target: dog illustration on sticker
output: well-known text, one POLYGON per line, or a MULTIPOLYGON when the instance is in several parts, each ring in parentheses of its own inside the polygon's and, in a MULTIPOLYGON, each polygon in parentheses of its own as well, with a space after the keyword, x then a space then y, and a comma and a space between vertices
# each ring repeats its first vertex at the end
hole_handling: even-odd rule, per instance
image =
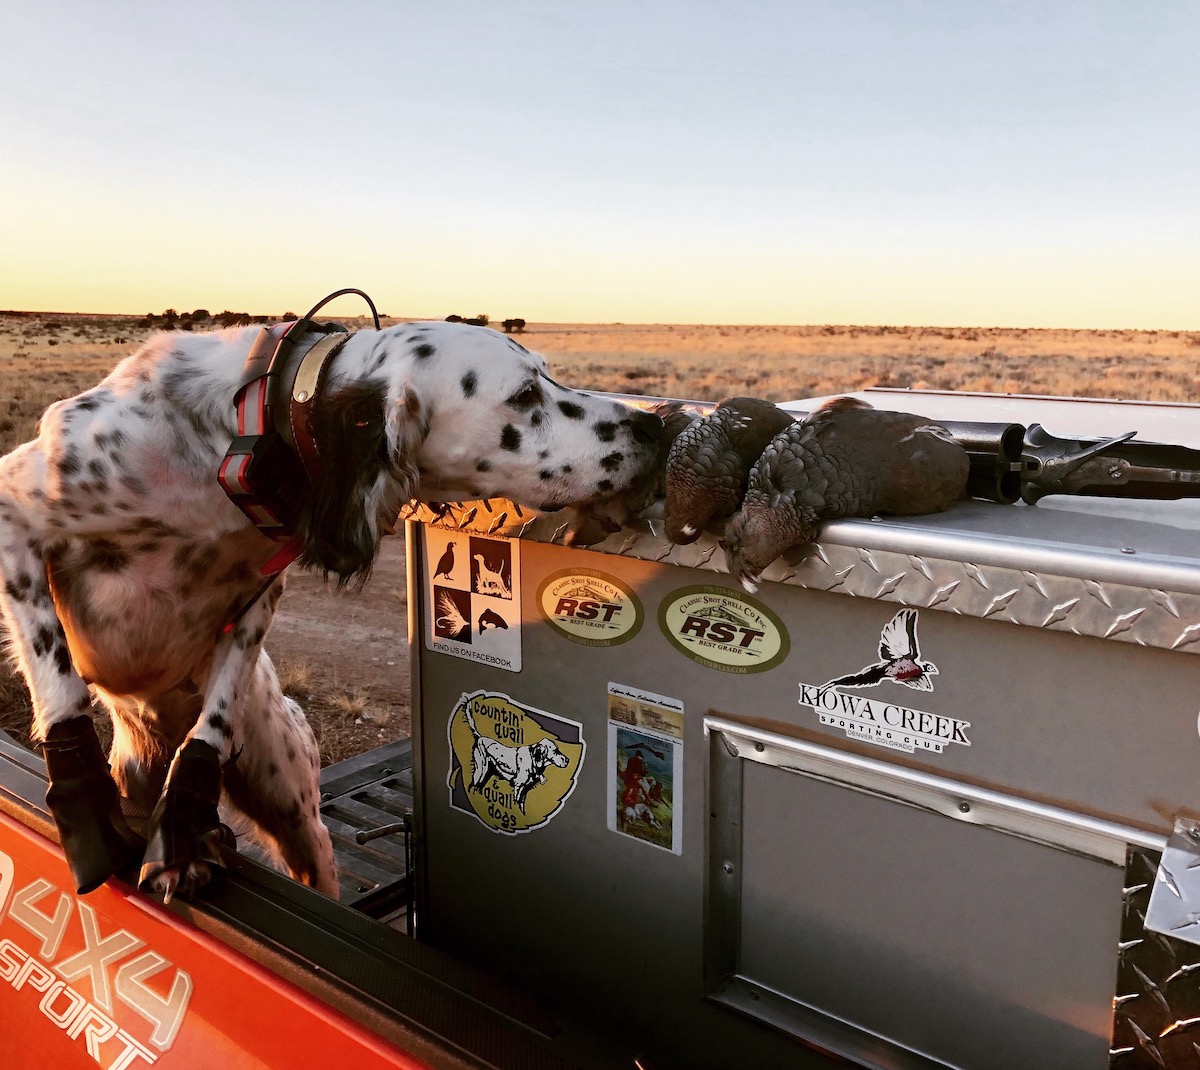
POLYGON ((472 814, 494 831, 513 834, 539 827, 557 813, 573 790, 586 748, 579 723, 521 705, 503 694, 482 692, 462 696, 451 716, 448 731, 451 755, 448 782, 452 807, 472 814))

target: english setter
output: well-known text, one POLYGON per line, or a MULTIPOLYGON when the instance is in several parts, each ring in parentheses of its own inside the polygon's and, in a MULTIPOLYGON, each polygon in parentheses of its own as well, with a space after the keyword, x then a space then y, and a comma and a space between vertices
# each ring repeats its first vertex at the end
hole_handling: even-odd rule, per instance
POLYGON ((533 787, 545 782, 545 771, 550 765, 563 769, 569 765, 569 759, 548 736, 532 743, 516 747, 507 745, 480 734, 469 708, 465 712, 467 723, 474 739, 471 758, 472 770, 470 789, 480 791, 493 776, 508 783, 512 789, 514 801, 522 813, 525 813, 525 799, 533 787))
MULTIPOLYGON (((156 335, 93 388, 47 408, 37 438, 0 459, 0 602, 13 653, 33 698, 35 738, 42 744, 50 779, 48 802, 81 893, 141 859, 141 885, 166 897, 205 884, 220 856, 219 801, 250 821, 276 865, 330 895, 338 894, 331 842, 319 816, 319 761, 314 736, 299 707, 283 694, 263 641, 283 587, 282 573, 266 589, 260 570, 280 548, 251 524, 217 484, 218 467, 238 430, 235 400, 258 328, 156 335), (111 713, 115 738, 106 764, 89 717, 95 701, 111 713), (146 846, 122 817, 121 795, 148 819, 146 846)), ((434 321, 355 333, 333 358, 313 410, 313 434, 324 474, 303 496, 297 525, 301 563, 347 583, 366 579, 384 533, 405 502, 501 496, 546 510, 621 494, 651 472, 662 421, 614 401, 566 389, 548 377, 543 359, 490 329, 434 321)))

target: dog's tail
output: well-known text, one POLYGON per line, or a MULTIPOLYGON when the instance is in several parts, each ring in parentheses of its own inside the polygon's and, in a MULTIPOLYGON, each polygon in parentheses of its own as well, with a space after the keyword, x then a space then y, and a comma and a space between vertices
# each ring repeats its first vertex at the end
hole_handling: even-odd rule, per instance
POLYGON ((473 718, 469 705, 464 705, 463 709, 466 721, 475 739, 481 738, 481 734, 478 729, 473 718))

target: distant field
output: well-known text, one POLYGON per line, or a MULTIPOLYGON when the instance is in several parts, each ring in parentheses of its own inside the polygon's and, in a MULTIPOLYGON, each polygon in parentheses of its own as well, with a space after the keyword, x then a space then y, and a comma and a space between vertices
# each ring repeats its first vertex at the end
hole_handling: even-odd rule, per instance
MULTIPOLYGON (((1069 331, 939 328, 532 324, 518 339, 546 356, 556 377, 576 388, 711 401, 740 393, 777 401, 853 390, 875 385, 1181 401, 1200 399, 1200 332, 1069 331)), ((389 547, 394 590, 378 578, 360 595, 323 594, 319 579, 302 573, 292 576, 279 611, 284 624, 274 629, 268 643, 284 672, 290 694, 302 702, 319 737, 323 761, 329 763, 410 731, 406 649, 395 649, 382 660, 356 650, 349 634, 388 635, 404 618, 403 547, 389 547)), ((40 413, 50 403, 94 384, 152 332, 135 317, 0 313, 0 454, 33 436, 40 413)), ((25 687, 0 657, 0 725, 23 737, 31 719, 25 687)))
MULTIPOLYGON (((775 401, 860 389, 871 385, 1179 401, 1200 400, 1200 332, 1178 332, 830 326, 752 326, 532 324, 518 339, 546 356, 558 378, 577 388, 713 401, 735 394, 751 394, 775 401)), ((94 383, 152 332, 135 317, 0 313, 0 453, 32 436, 38 415, 50 402, 94 383)), ((366 320, 350 320, 351 328, 365 326, 366 320)))

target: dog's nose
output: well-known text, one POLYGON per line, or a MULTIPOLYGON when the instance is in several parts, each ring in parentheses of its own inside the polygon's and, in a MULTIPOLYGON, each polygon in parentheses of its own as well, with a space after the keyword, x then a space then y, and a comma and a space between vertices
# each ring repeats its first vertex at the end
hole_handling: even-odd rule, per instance
POLYGON ((664 426, 663 420, 658 416, 652 413, 635 409, 630 414, 627 420, 634 440, 646 444, 655 444, 661 436, 664 426))

